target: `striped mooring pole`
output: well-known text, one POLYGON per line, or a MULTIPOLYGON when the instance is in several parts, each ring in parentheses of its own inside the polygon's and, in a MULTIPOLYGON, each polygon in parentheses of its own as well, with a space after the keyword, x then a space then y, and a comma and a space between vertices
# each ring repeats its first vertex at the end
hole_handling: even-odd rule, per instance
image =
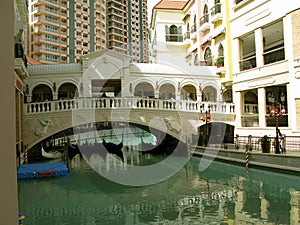
POLYGON ((188 141, 187 145, 188 157, 189 160, 191 157, 191 145, 188 141))
POLYGON ((246 146, 246 150, 245 154, 246 158, 246 169, 248 169, 249 161, 249 145, 247 142, 246 146))

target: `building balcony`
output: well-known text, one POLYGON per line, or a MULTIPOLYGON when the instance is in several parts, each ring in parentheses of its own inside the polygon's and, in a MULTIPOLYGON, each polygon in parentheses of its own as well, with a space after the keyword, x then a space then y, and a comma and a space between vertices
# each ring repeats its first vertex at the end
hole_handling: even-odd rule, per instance
POLYGON ((215 70, 216 74, 220 75, 221 76, 225 74, 226 72, 226 68, 223 66, 225 65, 221 66, 218 66, 215 70))
POLYGON ((264 86, 273 84, 275 82, 274 79, 274 71, 276 71, 276 76, 281 76, 283 77, 288 75, 289 71, 289 65, 288 60, 282 60, 284 61, 277 62, 259 67, 249 69, 249 70, 240 71, 239 73, 236 73, 235 82, 245 82, 245 81, 249 82, 248 84, 249 88, 260 86, 264 86), (251 80, 255 80, 251 82, 248 81, 251 80), (259 79, 262 78, 264 79, 259 79))
POLYGON ((216 23, 217 21, 221 21, 223 19, 222 8, 221 9, 222 4, 220 3, 217 4, 213 7, 211 9, 211 19, 212 23, 216 23))
POLYGON ((188 46, 192 44, 192 41, 190 37, 190 32, 189 31, 185 33, 183 37, 184 45, 188 46))
POLYGON ((24 55, 24 50, 22 44, 23 43, 15 43, 14 50, 14 69, 16 73, 17 73, 20 78, 24 79, 29 77, 29 75, 27 69, 27 59, 25 53, 24 55))
POLYGON ((253 56, 246 58, 242 60, 239 62, 240 66, 240 71, 243 71, 257 67, 256 66, 256 56, 253 56))
POLYGON ((181 42, 182 44, 183 40, 183 36, 180 34, 166 34, 166 42, 181 42))
POLYGON ((27 70, 27 60, 25 55, 24 58, 14 58, 14 69, 15 71, 21 79, 25 79, 29 77, 29 74, 27 70))
POLYGON ((202 32, 204 32, 206 30, 210 29, 209 16, 209 14, 207 14, 203 15, 200 19, 200 26, 199 30, 202 32))
POLYGON ((190 32, 191 36, 191 39, 196 39, 197 37, 197 28, 195 23, 191 28, 190 32))

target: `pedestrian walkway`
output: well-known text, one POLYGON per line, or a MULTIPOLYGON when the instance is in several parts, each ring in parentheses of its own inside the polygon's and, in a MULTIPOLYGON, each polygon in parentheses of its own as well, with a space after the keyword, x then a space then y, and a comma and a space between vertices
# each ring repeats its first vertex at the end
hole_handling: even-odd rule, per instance
POLYGON ((300 151, 287 151, 282 154, 275 154, 274 152, 268 153, 263 153, 260 151, 248 151, 248 154, 246 154, 246 149, 237 149, 239 150, 234 149, 214 148, 196 147, 194 153, 195 156, 210 158, 214 160, 218 160, 225 161, 231 163, 237 163, 243 166, 248 167, 257 167, 270 169, 285 173, 288 172, 296 173, 300 173, 300 151))

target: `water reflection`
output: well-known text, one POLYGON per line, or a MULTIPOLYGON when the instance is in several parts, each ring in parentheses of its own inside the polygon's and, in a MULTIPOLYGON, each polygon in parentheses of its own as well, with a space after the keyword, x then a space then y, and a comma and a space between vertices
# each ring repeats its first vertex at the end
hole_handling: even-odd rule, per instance
MULTIPOLYGON (((29 180, 19 181, 19 207, 26 217, 25 224, 35 225, 92 224, 112 224, 119 225, 124 224, 128 225, 137 224, 193 224, 299 224, 300 220, 299 201, 300 180, 297 176, 280 174, 251 168, 247 171, 243 167, 214 162, 205 171, 199 172, 199 158, 192 158, 188 164, 174 176, 169 179, 154 185, 139 187, 124 186, 110 181, 98 175, 85 160, 75 156, 71 163, 72 167, 70 176, 46 180, 29 180)), ((158 158, 146 155, 138 155, 134 151, 126 156, 127 164, 123 163, 112 156, 108 156, 107 161, 96 157, 91 157, 104 172, 113 173, 115 167, 129 170, 132 164, 139 164, 146 160, 160 160, 158 158)))

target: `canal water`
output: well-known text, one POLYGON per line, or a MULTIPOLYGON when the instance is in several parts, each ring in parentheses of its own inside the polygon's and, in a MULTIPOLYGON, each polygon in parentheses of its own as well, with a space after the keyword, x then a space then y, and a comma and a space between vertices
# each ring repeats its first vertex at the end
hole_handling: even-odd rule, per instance
POLYGON ((104 160, 93 156, 89 159, 82 158, 78 155, 70 161, 70 175, 65 177, 25 180, 18 180, 19 209, 26 217, 24 224, 29 225, 88 225, 101 224, 105 225, 164 224, 184 225, 191 224, 281 224, 300 224, 300 177, 293 175, 288 175, 251 168, 247 170, 242 166, 226 164, 221 162, 213 161, 206 170, 199 171, 199 165, 201 158, 193 157, 175 174, 154 184, 138 186, 123 185, 110 180, 101 175, 115 173, 118 169, 129 170, 133 166, 142 166, 143 163, 160 161, 160 157, 146 154, 139 154, 133 148, 127 152, 125 164, 111 154, 104 160), (95 164, 90 162, 98 162, 96 171, 95 164))

